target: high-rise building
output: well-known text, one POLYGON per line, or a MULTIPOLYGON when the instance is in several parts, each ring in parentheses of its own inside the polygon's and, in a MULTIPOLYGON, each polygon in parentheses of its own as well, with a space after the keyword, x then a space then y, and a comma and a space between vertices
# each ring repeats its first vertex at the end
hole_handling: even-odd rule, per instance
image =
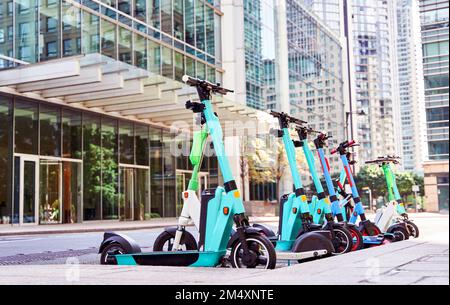
POLYGON ((426 120, 424 96, 423 71, 422 58, 422 49, 420 33, 420 19, 418 2, 414 0, 398 0, 397 5, 397 46, 399 89, 401 132, 402 158, 401 167, 406 171, 413 171, 417 173, 423 173, 422 162, 427 158, 428 150, 426 139, 426 120))
POLYGON ((387 154, 401 154, 400 135, 399 103, 397 70, 396 23, 396 1, 373 0, 352 1, 351 5, 353 33, 353 54, 355 66, 356 105, 358 112, 364 114, 355 116, 357 124, 357 138, 360 144, 358 160, 363 161, 387 154))
POLYGON ((449 166, 448 157, 449 159, 449 5, 448 1, 435 0, 419 1, 421 20, 421 28, 423 52, 423 67, 425 94, 426 122, 427 124, 428 160, 424 163, 426 207, 430 211, 448 210, 449 202, 449 180, 448 176, 449 166))

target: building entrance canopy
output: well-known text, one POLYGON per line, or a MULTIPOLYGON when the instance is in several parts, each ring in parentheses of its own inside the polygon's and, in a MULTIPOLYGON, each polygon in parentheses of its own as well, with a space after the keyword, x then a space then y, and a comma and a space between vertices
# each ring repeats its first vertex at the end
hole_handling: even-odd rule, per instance
MULTIPOLYGON (((90 54, 65 58, 32 64, 26 64, 22 63, 13 68, 0 70, 0 91, 12 94, 97 112, 166 127, 170 127, 174 122, 185 121, 191 128, 194 122, 192 112, 186 110, 184 105, 187 100, 194 100, 198 99, 195 89, 186 86, 180 82, 160 76, 99 54, 90 54)), ((238 103, 229 101, 224 97, 214 97, 213 103, 219 110, 221 121, 239 121, 247 122, 260 116, 261 112, 238 103)))

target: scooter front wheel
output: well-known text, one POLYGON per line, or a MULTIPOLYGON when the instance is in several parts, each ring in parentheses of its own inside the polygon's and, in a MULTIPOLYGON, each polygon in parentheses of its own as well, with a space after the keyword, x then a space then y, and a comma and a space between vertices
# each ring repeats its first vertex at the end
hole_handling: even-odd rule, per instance
POLYGON ((245 253, 242 242, 238 240, 232 247, 230 257, 231 264, 233 268, 251 268, 274 269, 276 265, 276 253, 274 248, 271 242, 264 236, 257 234, 248 234, 245 239, 249 252, 245 253))
POLYGON ((118 243, 111 243, 104 248, 101 254, 100 263, 103 265, 116 265, 117 263, 116 258, 115 260, 114 255, 123 254, 127 254, 127 250, 118 243))
POLYGON ((364 241, 362 233, 355 227, 349 227, 349 230, 352 236, 353 244, 352 251, 356 251, 360 250, 364 248, 364 241))
MULTIPOLYGON (((164 231, 157 237, 154 243, 153 247, 153 251, 173 251, 173 246, 175 238, 170 232, 164 231)), ((190 251, 197 250, 197 243, 194 237, 188 232, 184 230, 182 237, 180 241, 180 249, 177 250, 190 251)))
POLYGON ((352 251, 353 245, 353 238, 351 233, 347 229, 343 228, 335 228, 333 229, 334 235, 334 239, 333 237, 332 241, 334 248, 333 254, 336 255, 347 253, 351 251, 352 251))
POLYGON ((416 224, 410 221, 406 221, 407 228, 409 232, 408 232, 411 237, 418 238, 419 236, 419 229, 416 224))

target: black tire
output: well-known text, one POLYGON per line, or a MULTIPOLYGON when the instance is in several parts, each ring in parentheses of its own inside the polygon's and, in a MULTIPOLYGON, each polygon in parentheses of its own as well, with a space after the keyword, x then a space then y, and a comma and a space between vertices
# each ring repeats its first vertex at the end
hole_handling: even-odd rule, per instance
POLYGON ((112 265, 112 264, 116 265, 118 263, 114 260, 108 260, 109 255, 114 254, 114 255, 119 254, 127 254, 127 252, 124 247, 123 247, 118 243, 111 243, 104 248, 101 254, 100 263, 100 264, 105 265, 112 265))
POLYGON ((351 232, 353 244, 352 251, 356 251, 360 250, 364 248, 364 241, 362 233, 358 230, 358 228, 354 226, 351 226, 347 229, 351 232))
POLYGON ((246 237, 246 241, 248 246, 250 250, 251 255, 248 262, 244 261, 242 245, 239 240, 233 244, 230 255, 230 261, 233 268, 255 268, 261 266, 265 269, 274 269, 276 265, 276 253, 273 245, 265 236, 258 234, 248 234, 246 237))
MULTIPOLYGON (((166 231, 164 231, 157 237, 154 243, 153 247, 153 251, 156 251, 160 252, 165 251, 172 251, 172 248, 174 240, 174 235, 173 235, 166 231)), ((190 232, 184 231, 182 237, 180 241, 180 246, 182 246, 183 250, 188 251, 192 251, 197 250, 197 243, 195 239, 190 232)))
POLYGON ((338 255, 346 253, 351 252, 353 247, 353 238, 351 232, 347 229, 343 227, 333 228, 334 236, 335 236, 332 240, 334 250, 332 254, 334 255, 338 255))
POLYGON ((407 221, 406 223, 409 235, 414 238, 418 238, 419 236, 419 229, 416 224, 411 221, 407 221))
POLYGON ((394 228, 391 233, 394 234, 396 243, 397 242, 400 241, 403 241, 409 239, 409 235, 407 230, 405 228, 401 227, 396 227, 398 228, 394 228))

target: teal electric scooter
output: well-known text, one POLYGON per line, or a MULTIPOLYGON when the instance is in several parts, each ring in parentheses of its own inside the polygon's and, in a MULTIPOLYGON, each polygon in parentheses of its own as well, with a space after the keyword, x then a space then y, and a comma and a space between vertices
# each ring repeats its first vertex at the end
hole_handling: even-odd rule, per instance
POLYGON ((297 125, 295 128, 299 137, 299 141, 294 141, 294 145, 297 147, 301 147, 306 160, 313 183, 317 193, 317 196, 313 196, 310 206, 310 212, 313 217, 314 223, 324 225, 323 228, 332 232, 332 239, 335 250, 335 254, 349 253, 353 247, 353 238, 345 223, 338 223, 334 221, 334 219, 331 208, 330 198, 325 192, 319 177, 315 162, 314 157, 308 142, 308 135, 321 133, 303 125, 297 125))
POLYGON ((186 102, 186 108, 201 116, 201 123, 206 125, 213 144, 224 181, 224 187, 220 186, 213 190, 205 190, 201 197, 200 227, 205 222, 205 231, 200 230, 200 240, 205 240, 200 250, 182 251, 154 252, 142 253, 140 248, 135 241, 124 235, 110 232, 104 233, 104 239, 100 247, 101 259, 101 264, 136 265, 183 266, 212 267, 220 265, 227 254, 227 245, 232 245, 229 260, 232 266, 238 268, 257 268, 274 269, 276 264, 276 254, 273 244, 256 228, 249 226, 248 219, 245 215, 243 201, 231 171, 228 159, 225 155, 222 130, 218 116, 213 111, 211 100, 211 94, 220 94, 224 95, 232 91, 206 81, 190 77, 185 75, 182 80, 187 84, 196 88, 200 98, 201 102, 186 102), (236 227, 235 235, 229 236, 232 231, 233 223, 236 227))

